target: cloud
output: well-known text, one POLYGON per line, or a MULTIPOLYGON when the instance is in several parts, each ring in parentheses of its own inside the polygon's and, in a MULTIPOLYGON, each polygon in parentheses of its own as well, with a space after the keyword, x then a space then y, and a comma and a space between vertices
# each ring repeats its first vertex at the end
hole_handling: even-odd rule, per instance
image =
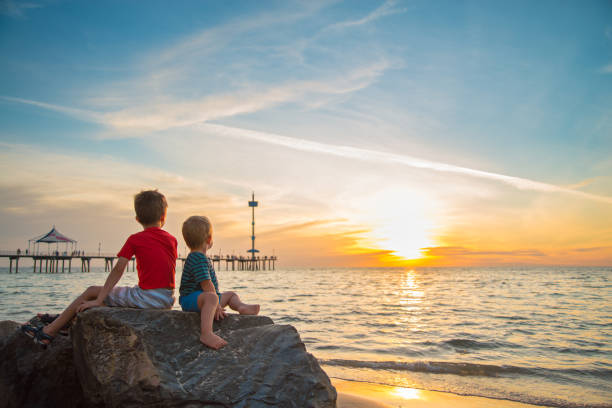
POLYGON ((423 248, 424 254, 431 257, 455 257, 476 256, 480 257, 485 256, 501 256, 524 257, 543 257, 548 256, 540 250, 534 249, 502 250, 487 251, 475 250, 458 246, 449 246, 447 247, 429 247, 423 248))
POLYGON ((271 90, 268 95, 258 98, 253 94, 251 98, 237 98, 233 95, 218 99, 211 99, 197 103, 187 102, 171 105, 160 104, 149 107, 153 111, 127 110, 105 114, 29 100, 2 96, 3 100, 33 105, 62 113, 82 119, 104 124, 119 131, 155 131, 191 125, 195 129, 221 136, 239 139, 246 139, 306 152, 317 153, 384 164, 399 164, 414 168, 450 173, 500 182, 518 189, 551 193, 562 193, 589 200, 612 204, 612 198, 533 180, 475 169, 399 154, 339 145, 329 144, 218 124, 206 123, 210 120, 231 116, 256 110, 268 105, 292 98, 305 92, 319 92, 334 93, 352 92, 360 86, 366 86, 385 67, 375 65, 369 69, 358 70, 339 84, 308 82, 271 90))
POLYGON ((310 80, 296 81, 277 86, 249 89, 237 92, 213 95, 194 100, 154 102, 144 102, 135 106, 105 113, 97 112, 26 99, 6 96, 0 96, 4 101, 26 104, 62 113, 80 120, 103 124, 118 132, 114 137, 135 136, 131 132, 139 133, 164 130, 258 111, 284 103, 301 101, 305 98, 312 100, 316 98, 349 94, 368 87, 389 67, 385 61, 380 61, 364 67, 358 68, 326 80, 310 80))
POLYGON ((578 189, 591 185, 596 182, 601 178, 597 177, 593 177, 595 178, 591 178, 583 180, 577 183, 572 184, 565 186, 566 188, 573 189, 578 189))
MULTIPOLYGON (((23 103, 63 113, 78 119, 107 125, 110 131, 100 136, 111 138, 136 137, 148 133, 201 122, 257 112, 287 103, 297 103, 309 108, 317 108, 370 86, 390 67, 389 60, 382 55, 364 55, 363 51, 346 53, 333 52, 339 56, 297 70, 288 68, 284 72, 293 73, 282 79, 263 79, 259 71, 254 72, 253 65, 265 70, 261 61, 277 62, 266 53, 263 59, 261 51, 252 51, 253 38, 268 37, 271 30, 291 30, 297 21, 314 16, 333 2, 301 2, 298 6, 239 18, 210 27, 180 39, 168 46, 147 51, 145 55, 136 57, 129 76, 119 81, 101 84, 98 90, 94 84, 91 90, 96 96, 85 99, 94 110, 80 109, 27 99, 8 96, 1 97, 6 101, 23 103), (215 60, 223 67, 214 74, 221 78, 217 82, 208 75, 215 60), (249 51, 236 62, 233 53, 227 54, 231 47, 249 51)), ((395 1, 388 1, 359 21, 341 23, 348 27, 365 23, 399 11, 395 1)), ((272 41, 292 47, 301 40, 290 35, 277 37, 272 41)), ((276 64, 269 69, 278 69, 276 64)))
MULTIPOLYGON (((132 163, 93 154, 73 154, 69 152, 0 142, 0 194, 3 198, 0 208, 0 223, 6 226, 0 233, 0 240, 6 246, 16 248, 23 245, 24 240, 42 232, 55 223, 63 232, 78 239, 81 247, 89 249, 97 248, 98 242, 103 241, 105 250, 116 250, 127 236, 139 228, 134 219, 132 200, 134 194, 142 189, 157 188, 167 196, 169 205, 168 218, 165 229, 179 239, 179 250, 184 251, 180 227, 185 218, 194 214, 206 214, 213 220, 216 232, 214 252, 246 249, 249 245, 250 211, 246 204, 250 191, 244 187, 228 188, 215 177, 185 176, 146 165, 132 163)), ((303 264, 303 254, 312 248, 313 254, 308 261, 323 265, 335 262, 340 266, 339 254, 344 254, 366 230, 344 218, 340 218, 332 214, 318 213, 318 218, 313 217, 310 203, 295 205, 284 197, 266 196, 258 213, 257 246, 267 256, 275 249, 277 255, 282 254, 283 264, 303 264)), ((350 261, 357 265, 362 260, 360 256, 350 261)))
MULTIPOLYGON (((305 2, 293 7, 234 19, 181 38, 168 46, 151 50, 136 59, 133 76, 112 84, 104 83, 89 102, 103 102, 106 110, 108 103, 117 103, 105 116, 105 121, 119 133, 147 132, 256 112, 287 103, 296 103, 311 108, 317 108, 372 85, 392 64, 381 50, 364 50, 360 47, 330 50, 325 46, 319 49, 313 44, 320 33, 309 39, 303 38, 314 24, 308 23, 304 29, 294 28, 300 21, 314 16, 331 2, 305 2), (298 43, 316 49, 307 64, 283 66, 288 61, 270 49, 294 52, 298 43), (269 77, 268 72, 282 71, 281 77, 269 77)), ((366 17, 359 24, 398 12, 394 1, 387 1, 366 17)))
POLYGON ((9 15, 7 16, 18 18, 24 18, 27 10, 44 7, 41 4, 29 2, 25 2, 12 0, 0 0, 0 14, 9 15))
POLYGON ((352 20, 336 23, 328 27, 328 29, 340 29, 358 26, 366 24, 386 16, 402 13, 406 11, 405 7, 401 9, 395 7, 398 2, 395 0, 387 0, 380 6, 361 19, 356 20, 352 20))
POLYGON ((159 188, 167 197, 174 214, 187 214, 201 211, 205 208, 232 216, 232 211, 240 209, 244 206, 242 201, 237 201, 234 196, 223 192, 211 181, 187 177, 146 165, 128 163, 105 156, 82 154, 76 155, 66 151, 60 152, 21 145, 0 142, 0 189, 7 198, 1 207, 5 212, 43 214, 52 209, 64 210, 92 205, 105 205, 113 208, 114 213, 131 215, 133 210, 131 198, 139 189, 159 188), (129 197, 126 202, 118 197, 129 197))
MULTIPOLYGON (((265 230, 258 233, 258 235, 275 235, 281 233, 285 233, 289 232, 309 230, 313 227, 323 226, 327 226, 338 223, 346 222, 348 220, 341 218, 337 219, 317 220, 299 223, 295 223, 287 225, 282 226, 277 228, 265 230)), ((345 233, 345 235, 351 235, 346 233, 345 233)))
POLYGON ((471 248, 459 246, 424 247, 426 257, 422 264, 427 266, 492 265, 555 265, 598 266, 609 266, 612 259, 612 246, 585 248, 550 249, 545 252, 535 249, 491 250, 476 250, 471 248))
POLYGON ((269 133, 215 124, 203 123, 194 126, 200 129, 220 136, 252 140, 307 152, 324 154, 372 162, 390 164, 399 164, 414 168, 450 173, 501 182, 521 190, 527 190, 543 192, 551 192, 567 194, 586 199, 611 204, 612 197, 601 196, 528 179, 463 167, 409 156, 354 147, 322 143, 308 140, 295 138, 269 133))
POLYGON ((160 65, 169 63, 176 64, 178 60, 182 63, 189 60, 211 54, 225 47, 236 38, 244 38, 245 33, 255 31, 259 29, 282 25, 288 26, 313 15, 322 9, 330 5, 334 1, 310 1, 298 3, 299 7, 293 7, 290 11, 268 12, 257 15, 251 15, 247 18, 236 19, 215 27, 205 29, 188 36, 165 48, 148 56, 145 60, 146 64, 160 65))
POLYGON ((54 223, 83 231, 83 242, 98 241, 98 233, 102 234, 105 242, 117 248, 123 239, 138 226, 134 220, 132 197, 141 189, 157 188, 165 194, 169 201, 168 231, 180 237, 180 224, 189 215, 204 213, 212 217, 216 225, 223 226, 220 242, 230 242, 229 237, 237 234, 243 227, 235 224, 240 215, 245 214, 245 198, 237 199, 236 194, 229 194, 216 187, 214 181, 190 178, 149 166, 130 163, 99 155, 73 154, 28 146, 4 143, 0 142, 0 195, 5 198, 0 206, 0 222, 13 224, 18 220, 24 221, 27 225, 2 230, 0 239, 12 239, 11 235, 20 233, 29 238, 39 231, 40 226, 35 226, 33 230, 27 230, 28 225, 43 223, 45 228, 54 223), (85 224, 92 230, 89 234, 81 224, 85 224))
POLYGON ((612 63, 605 66, 600 69, 600 72, 604 74, 612 74, 612 63))
POLYGON ((598 247, 593 247, 573 248, 567 251, 571 252, 588 253, 593 252, 608 251, 612 252, 612 246, 596 246, 598 247))
POLYGON ((0 99, 8 102, 19 103, 34 106, 64 114, 73 118, 89 122, 104 124, 106 122, 103 114, 87 110, 69 107, 37 101, 21 98, 6 96, 0 96, 0 99))
POLYGON ((367 87, 373 83, 389 65, 382 61, 371 65, 347 72, 340 76, 324 80, 313 80, 295 81, 279 86, 274 86, 261 89, 251 89, 230 93, 214 95, 195 100, 177 101, 158 103, 145 103, 139 106, 105 114, 104 119, 107 125, 117 130, 126 132, 133 131, 157 131, 249 113, 255 112, 288 102, 298 102, 308 97, 311 101, 319 96, 340 95, 348 94, 367 87))

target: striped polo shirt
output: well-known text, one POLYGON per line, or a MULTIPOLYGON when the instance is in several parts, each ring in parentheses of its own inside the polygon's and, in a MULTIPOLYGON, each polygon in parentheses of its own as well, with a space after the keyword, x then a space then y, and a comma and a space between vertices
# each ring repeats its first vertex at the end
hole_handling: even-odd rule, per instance
POLYGON ((186 296, 194 292, 202 289, 200 283, 207 280, 211 280, 218 295, 220 296, 216 274, 212 263, 205 254, 198 252, 191 252, 186 259, 184 266, 179 290, 180 296, 186 296))

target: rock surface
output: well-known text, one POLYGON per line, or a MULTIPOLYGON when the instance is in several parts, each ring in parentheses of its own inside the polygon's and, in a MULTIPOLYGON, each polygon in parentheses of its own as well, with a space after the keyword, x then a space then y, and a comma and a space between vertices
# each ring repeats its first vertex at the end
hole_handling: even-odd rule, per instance
POLYGON ((73 354, 72 341, 67 337, 59 336, 53 341, 53 346, 45 350, 33 343, 32 339, 23 334, 20 329, 20 324, 4 320, 0 325, 0 407, 4 408, 23 407, 84 407, 92 405, 86 404, 82 391, 73 363, 73 354))
POLYGON ((96 308, 80 314, 71 330, 71 338, 58 336, 47 350, 43 350, 18 330, 18 326, 12 322, 0 322, 0 391, 7 399, 0 398, 0 407, 60 406, 75 407, 142 407, 336 407, 336 391, 314 357, 307 353, 296 330, 292 326, 276 325, 267 317, 230 315, 221 322, 215 322, 214 331, 230 343, 219 351, 210 350, 199 342, 199 313, 112 308, 96 308))
POLYGON ((200 329, 200 314, 175 311, 161 311, 109 308, 98 308, 83 313, 75 323, 72 330, 75 354, 75 363, 84 392, 92 403, 115 407, 139 406, 180 407, 212 406, 243 407, 335 407, 336 393, 329 380, 314 358, 306 352, 297 332, 292 326, 274 325, 270 318, 259 316, 242 316, 230 314, 222 322, 215 322, 214 331, 229 342, 228 346, 218 351, 211 350, 199 343, 200 329))

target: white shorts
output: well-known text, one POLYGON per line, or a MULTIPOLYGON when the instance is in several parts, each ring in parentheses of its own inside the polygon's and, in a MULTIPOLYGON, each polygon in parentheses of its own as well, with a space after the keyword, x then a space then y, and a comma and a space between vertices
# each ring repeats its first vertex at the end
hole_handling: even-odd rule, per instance
POLYGON ((113 307, 125 307, 147 309, 171 309, 174 303, 175 299, 173 290, 164 288, 154 289, 142 289, 138 286, 132 287, 114 287, 103 302, 108 306, 113 307))

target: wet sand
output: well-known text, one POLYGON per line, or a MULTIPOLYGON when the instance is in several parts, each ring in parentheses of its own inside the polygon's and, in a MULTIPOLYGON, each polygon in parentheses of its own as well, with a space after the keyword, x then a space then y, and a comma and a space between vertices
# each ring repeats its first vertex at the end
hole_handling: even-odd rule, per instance
POLYGON ((538 406, 516 402, 478 397, 456 395, 456 394, 415 389, 411 388, 395 387, 363 382, 348 381, 332 378, 332 383, 338 392, 338 408, 446 408, 450 407, 457 408, 543 408, 538 406))

